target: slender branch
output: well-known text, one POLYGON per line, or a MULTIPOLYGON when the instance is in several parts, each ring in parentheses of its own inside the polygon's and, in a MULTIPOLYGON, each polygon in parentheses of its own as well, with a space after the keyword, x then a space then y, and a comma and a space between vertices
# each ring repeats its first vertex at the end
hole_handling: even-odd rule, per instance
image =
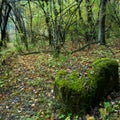
MULTIPOLYGON (((78 52, 84 49, 92 44, 96 44, 101 42, 97 41, 93 41, 95 42, 91 42, 85 45, 81 48, 78 49, 71 52, 70 54, 72 54, 76 52, 78 52)), ((113 49, 109 49, 111 48, 107 45, 103 45, 114 55, 115 58, 115 53, 111 50, 113 49)))

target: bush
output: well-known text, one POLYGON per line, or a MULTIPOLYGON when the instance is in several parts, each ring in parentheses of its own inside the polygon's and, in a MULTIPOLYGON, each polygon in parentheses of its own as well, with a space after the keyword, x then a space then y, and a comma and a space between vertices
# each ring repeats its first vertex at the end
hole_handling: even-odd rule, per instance
POLYGON ((63 70, 59 71, 56 76, 55 85, 56 99, 62 103, 63 104, 64 104, 66 111, 74 113, 84 113, 88 108, 94 104, 94 102, 98 101, 117 86, 119 81, 118 72, 118 64, 116 60, 112 60, 107 58, 103 58, 99 60, 98 60, 93 63, 91 67, 93 67, 87 72, 88 76, 86 77, 80 77, 78 72, 74 71, 71 73, 66 72, 68 71, 63 70))

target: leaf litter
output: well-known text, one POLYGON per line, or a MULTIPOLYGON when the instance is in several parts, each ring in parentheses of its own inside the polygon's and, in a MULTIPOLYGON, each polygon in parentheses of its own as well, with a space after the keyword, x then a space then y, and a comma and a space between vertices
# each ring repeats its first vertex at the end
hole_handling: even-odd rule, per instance
MULTIPOLYGON (((54 91, 54 85, 53 87, 55 76, 57 71, 61 69, 65 69, 69 72, 76 70, 81 71, 80 74, 81 76, 86 75, 86 70, 88 70, 93 60, 98 57, 98 53, 95 53, 94 51, 95 50, 91 51, 92 57, 88 51, 84 51, 80 53, 76 53, 69 57, 64 55, 59 59, 53 59, 53 56, 49 54, 43 54, 45 53, 38 54, 22 55, 24 56, 18 55, 15 56, 17 57, 11 56, 10 60, 7 60, 6 64, 0 68, 0 75, 1 79, 0 82, 3 81, 5 82, 1 83, 0 84, 0 119, 3 120, 23 120, 29 118, 36 120, 38 117, 42 120, 59 120, 57 110, 55 110, 54 106, 55 102, 54 91)), ((95 106, 95 108, 91 110, 91 114, 99 117, 98 107, 96 108, 95 106)), ((115 95, 117 94, 111 93, 111 95, 112 99, 117 98, 115 97, 120 98, 120 95, 116 96, 115 95)), ((106 53, 105 56, 106 58, 106 53)))

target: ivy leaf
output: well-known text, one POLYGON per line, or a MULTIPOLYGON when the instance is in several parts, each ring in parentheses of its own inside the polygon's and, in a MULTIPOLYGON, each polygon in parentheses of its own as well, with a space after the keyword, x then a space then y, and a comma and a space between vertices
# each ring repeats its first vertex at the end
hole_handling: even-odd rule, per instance
POLYGON ((65 116, 66 115, 63 114, 59 115, 59 119, 63 119, 65 116))
POLYGON ((110 108, 110 103, 108 102, 104 102, 104 106, 106 109, 110 108))

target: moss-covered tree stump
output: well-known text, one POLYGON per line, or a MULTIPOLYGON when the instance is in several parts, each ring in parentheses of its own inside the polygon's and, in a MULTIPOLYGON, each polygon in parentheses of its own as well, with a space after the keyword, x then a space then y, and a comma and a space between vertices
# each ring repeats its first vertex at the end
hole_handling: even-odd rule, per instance
POLYGON ((94 102, 98 101, 106 95, 111 91, 117 87, 119 82, 118 69, 118 65, 117 61, 112 59, 107 58, 103 58, 94 62, 91 66, 92 68, 87 72, 87 76, 85 77, 80 77, 78 72, 74 71, 71 73, 69 73, 63 70, 59 71, 57 74, 55 82, 55 87, 56 99, 62 103, 63 105, 64 103, 65 108, 68 112, 77 113, 81 113, 85 112, 88 108, 94 104, 94 102))

